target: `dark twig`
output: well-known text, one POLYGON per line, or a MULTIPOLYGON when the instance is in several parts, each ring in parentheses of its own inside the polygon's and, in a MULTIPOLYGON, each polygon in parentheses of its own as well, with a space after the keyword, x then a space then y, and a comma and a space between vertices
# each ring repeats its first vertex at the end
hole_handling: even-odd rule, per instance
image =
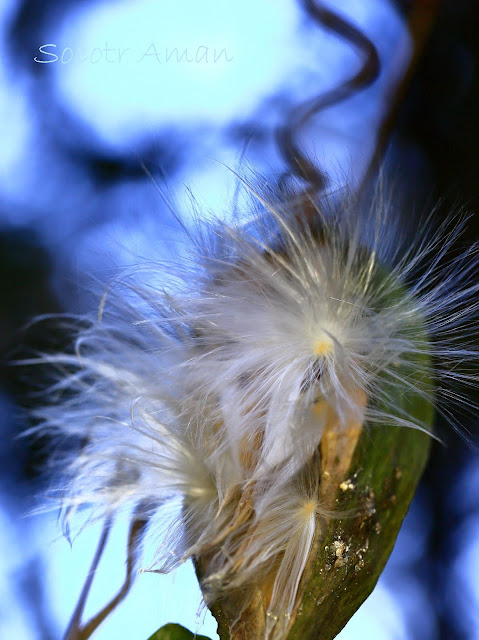
POLYGON ((64 637, 64 640, 79 640, 82 638, 81 631, 81 619, 89 592, 97 569, 105 548, 111 528, 112 518, 107 518, 103 528, 97 548, 92 563, 77 604, 64 637))
POLYGON ((140 506, 132 520, 130 526, 127 545, 127 556, 125 580, 115 596, 93 617, 85 625, 81 625, 81 618, 94 575, 103 552, 111 526, 111 520, 106 521, 99 543, 92 566, 75 611, 63 640, 87 640, 107 617, 112 613, 128 594, 134 581, 134 574, 139 558, 141 545, 147 526, 147 519, 137 516, 142 507, 140 506))
POLYGON ((432 30, 438 10, 439 0, 415 0, 408 17, 408 24, 409 32, 412 38, 413 49, 412 56, 406 71, 396 89, 389 108, 379 128, 378 137, 375 151, 363 181, 363 186, 369 184, 370 180, 377 172, 391 135, 400 109, 403 103, 417 67, 418 62, 432 30))
POLYGON ((339 86, 307 101, 295 107, 289 115, 286 124, 277 131, 277 140, 280 151, 288 164, 291 172, 307 182, 309 186, 303 193, 304 197, 323 190, 327 184, 325 174, 308 159, 301 150, 297 141, 297 135, 300 130, 310 118, 322 110, 343 101, 352 95, 370 86, 378 77, 380 70, 380 64, 377 51, 373 43, 358 29, 332 11, 311 0, 302 0, 303 6, 313 19, 326 29, 336 34, 351 44, 360 52, 363 62, 359 71, 339 86))
POLYGON ((78 640, 87 640, 97 628, 124 599, 127 595, 134 581, 134 574, 138 561, 140 553, 141 543, 146 530, 147 520, 142 518, 135 518, 131 522, 127 546, 127 566, 125 580, 117 593, 104 608, 85 624, 81 631, 82 633, 78 640))

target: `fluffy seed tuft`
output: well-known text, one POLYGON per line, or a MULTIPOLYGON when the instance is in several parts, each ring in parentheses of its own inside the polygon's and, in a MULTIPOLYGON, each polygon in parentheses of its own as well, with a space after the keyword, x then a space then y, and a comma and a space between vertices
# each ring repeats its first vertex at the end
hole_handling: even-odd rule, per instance
POLYGON ((351 198, 329 206, 317 205, 313 225, 292 214, 288 203, 272 205, 247 226, 202 221, 185 239, 188 248, 176 265, 152 266, 127 276, 108 293, 101 319, 81 323, 73 353, 42 357, 59 373, 51 392, 52 404, 41 410, 42 428, 56 434, 60 442, 78 440, 82 447, 63 460, 64 481, 59 485, 67 522, 78 507, 89 506, 97 518, 141 504, 145 517, 168 513, 168 503, 180 500, 183 505, 175 521, 165 528, 152 569, 167 572, 187 558, 204 559, 203 590, 209 600, 269 580, 271 584, 266 633, 267 640, 282 640, 295 609, 302 575, 325 515, 319 500, 320 471, 316 453, 326 427, 340 430, 349 423, 393 425, 424 430, 430 429, 394 401, 397 396, 409 392, 420 394, 449 418, 455 413, 451 402, 476 411, 457 385, 474 386, 478 380, 468 364, 478 358, 473 342, 478 304, 476 247, 459 256, 453 249, 464 227, 464 220, 453 221, 438 233, 420 227, 415 248, 405 248, 387 201, 379 196, 366 213, 351 198), (436 391, 429 386, 430 360, 435 361, 436 391))

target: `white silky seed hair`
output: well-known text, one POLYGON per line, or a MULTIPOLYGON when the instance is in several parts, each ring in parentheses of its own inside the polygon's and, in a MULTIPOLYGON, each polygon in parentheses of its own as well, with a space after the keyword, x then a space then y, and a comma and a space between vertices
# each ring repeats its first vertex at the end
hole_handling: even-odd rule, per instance
POLYGON ((88 507, 94 519, 140 506, 154 525, 174 500, 184 503, 180 516, 165 529, 151 570, 169 571, 187 558, 211 557, 202 587, 208 600, 260 582, 265 572, 275 571, 265 639, 283 640, 297 602, 298 588, 324 513, 319 497, 320 474, 314 457, 327 424, 340 429, 350 422, 401 426, 427 431, 431 428, 396 404, 394 395, 413 389, 450 418, 456 405, 475 412, 476 408, 456 385, 477 386, 477 377, 465 363, 478 360, 472 340, 477 329, 477 247, 458 257, 452 251, 466 224, 461 217, 435 233, 427 221, 418 230, 419 241, 409 249, 399 234, 391 204, 379 190, 367 212, 352 198, 345 196, 338 205, 316 203, 313 221, 302 219, 296 208, 265 195, 260 199, 271 202, 250 225, 197 220, 195 229, 184 236, 188 254, 176 263, 152 265, 127 275, 108 289, 98 320, 79 320, 75 348, 69 353, 43 356, 40 360, 57 370, 48 405, 38 412, 42 422, 37 431, 55 433, 59 442, 82 441, 81 449, 59 458, 62 478, 57 488, 67 525, 78 507, 88 507), (426 368, 418 371, 416 355, 429 353, 435 365, 436 389, 433 393, 426 368), (160 280, 168 284, 163 289, 154 284, 160 280))

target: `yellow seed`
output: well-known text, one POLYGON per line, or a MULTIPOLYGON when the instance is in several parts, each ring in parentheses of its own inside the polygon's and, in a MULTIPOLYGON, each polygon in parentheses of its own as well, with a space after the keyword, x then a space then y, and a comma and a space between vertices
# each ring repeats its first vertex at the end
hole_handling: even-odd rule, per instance
POLYGON ((316 510, 318 508, 318 504, 316 500, 312 499, 305 502, 304 502, 300 509, 300 512, 302 516, 307 517, 311 516, 316 510))
POLYGON ((313 341, 313 351, 316 356, 322 356, 327 355, 332 353, 334 349, 334 343, 332 339, 328 335, 323 333, 320 338, 318 338, 313 341))

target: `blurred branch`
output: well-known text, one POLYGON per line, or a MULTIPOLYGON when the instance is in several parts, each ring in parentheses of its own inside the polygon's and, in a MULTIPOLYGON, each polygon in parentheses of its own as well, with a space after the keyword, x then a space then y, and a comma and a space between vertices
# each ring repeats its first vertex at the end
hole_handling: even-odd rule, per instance
POLYGON ((112 522, 111 516, 105 522, 90 569, 83 587, 81 594, 67 630, 64 636, 64 640, 79 640, 83 637, 81 634, 81 619, 94 577, 107 543, 111 528, 112 522))
POLYGON ((127 548, 127 568, 125 580, 123 584, 117 593, 104 608, 89 621, 82 629, 82 634, 78 640, 85 640, 90 637, 97 628, 124 599, 128 593, 134 581, 134 573, 139 557, 140 546, 147 526, 147 520, 141 518, 137 518, 132 520, 129 533, 127 548))
MULTIPOLYGON (((133 517, 130 526, 127 545, 127 564, 125 580, 115 596, 93 617, 85 625, 81 626, 81 618, 94 575, 104 550, 111 527, 111 518, 106 521, 91 568, 71 622, 63 640, 87 640, 101 624, 116 608, 122 602, 129 592, 134 580, 134 572, 138 562, 142 539, 146 531, 147 520, 139 517, 133 517)), ((141 506, 137 508, 136 514, 141 510, 141 506)))
POLYGON ((316 192, 324 189, 326 185, 326 176, 319 168, 304 155, 297 140, 297 135, 300 130, 310 118, 326 108, 339 103, 356 93, 369 87, 378 77, 380 70, 380 63, 376 48, 370 39, 350 23, 322 5, 311 0, 302 0, 302 4, 310 16, 321 26, 325 29, 332 32, 353 46, 361 54, 362 64, 359 71, 340 85, 313 98, 308 100, 294 108, 287 118, 287 124, 277 130, 277 141, 280 151, 292 172, 310 185, 300 196, 307 196, 306 201, 316 192))
POLYGON ((435 23, 439 5, 439 0, 415 0, 407 18, 408 28, 412 41, 413 50, 410 62, 395 92, 389 108, 379 128, 376 149, 363 181, 363 186, 373 178, 379 167, 386 149, 401 107, 405 99, 420 60, 435 23))

